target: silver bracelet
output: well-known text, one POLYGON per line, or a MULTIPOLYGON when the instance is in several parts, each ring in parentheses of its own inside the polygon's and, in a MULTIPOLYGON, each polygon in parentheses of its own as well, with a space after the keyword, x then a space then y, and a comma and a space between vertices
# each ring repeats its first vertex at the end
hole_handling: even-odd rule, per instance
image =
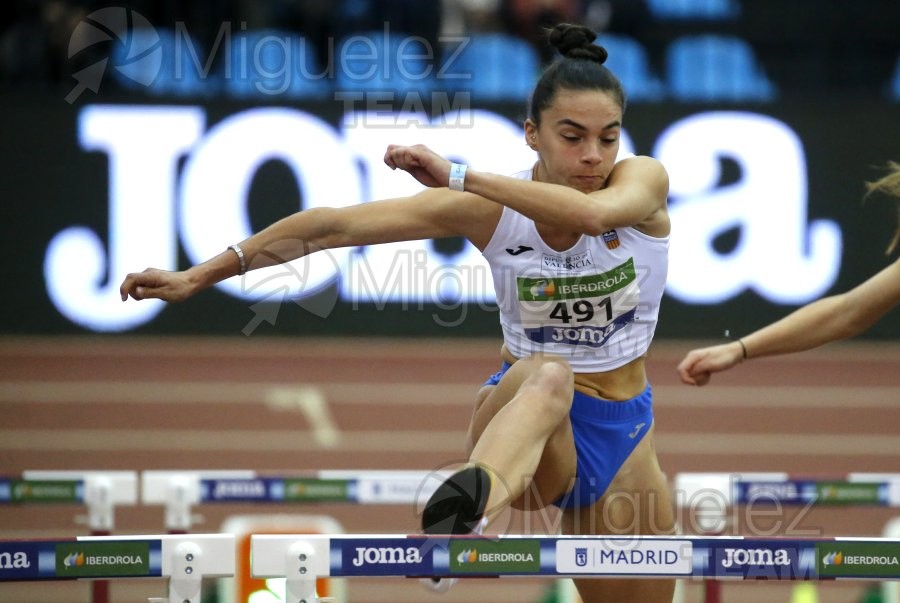
POLYGON ((242 275, 246 273, 247 269, 246 263, 245 256, 240 246, 236 244, 234 244, 227 247, 237 254, 239 261, 239 266, 240 266, 238 275, 242 275))
POLYGON ((464 164, 451 163, 449 178, 449 189, 457 191, 464 192, 464 184, 467 166, 464 164))

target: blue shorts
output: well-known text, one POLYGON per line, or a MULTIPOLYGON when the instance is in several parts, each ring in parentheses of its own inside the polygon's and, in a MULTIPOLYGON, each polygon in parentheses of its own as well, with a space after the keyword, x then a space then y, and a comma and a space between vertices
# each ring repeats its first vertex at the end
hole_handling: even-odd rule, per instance
MULTIPOLYGON (((652 403, 652 389, 649 384, 640 395, 625 401, 609 401, 589 396, 578 391, 574 392, 570 415, 577 458, 576 482, 575 487, 552 504, 562 509, 591 506, 602 496, 625 461, 649 431, 653 422, 652 403)), ((486 381, 484 385, 496 385, 511 365, 504 361, 502 368, 486 381)))

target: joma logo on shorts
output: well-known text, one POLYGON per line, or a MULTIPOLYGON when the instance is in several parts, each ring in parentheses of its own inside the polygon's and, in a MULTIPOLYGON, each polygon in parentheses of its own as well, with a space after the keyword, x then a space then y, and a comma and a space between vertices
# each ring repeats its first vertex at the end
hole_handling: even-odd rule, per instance
POLYGON ((356 567, 360 567, 364 564, 415 564, 423 562, 419 550, 415 547, 409 547, 405 548, 399 547, 372 548, 368 547, 356 547, 356 556, 351 563, 356 567))

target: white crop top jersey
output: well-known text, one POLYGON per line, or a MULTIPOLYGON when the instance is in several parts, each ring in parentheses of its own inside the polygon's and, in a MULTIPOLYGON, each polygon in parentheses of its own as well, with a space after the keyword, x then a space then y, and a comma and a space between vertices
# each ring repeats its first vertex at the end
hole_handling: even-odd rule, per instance
MULTIPOLYGON (((521 358, 540 351, 566 357, 576 373, 603 372, 617 368, 646 353, 654 334, 667 276, 669 238, 652 237, 629 227, 613 229, 595 237, 584 235, 569 249, 561 252, 550 248, 538 234, 534 221, 505 206, 500 220, 483 254, 491 267, 505 344, 514 357, 521 358)), ((531 179, 531 169, 513 175, 521 179, 531 179)))

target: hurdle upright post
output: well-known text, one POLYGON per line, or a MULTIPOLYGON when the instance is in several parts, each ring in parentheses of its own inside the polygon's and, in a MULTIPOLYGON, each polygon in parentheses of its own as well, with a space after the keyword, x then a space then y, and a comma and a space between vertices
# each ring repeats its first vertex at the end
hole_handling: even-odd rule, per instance
POLYGON ((285 563, 286 589, 286 601, 290 603, 313 603, 318 601, 316 586, 317 575, 315 569, 316 557, 314 548, 308 542, 300 540, 290 545, 287 550, 285 563))
POLYGON ((83 503, 87 509, 87 517, 86 522, 93 535, 108 535, 114 528, 115 506, 137 504, 137 471, 77 471, 31 470, 22 472, 23 479, 30 481, 77 481, 82 483, 83 491, 83 503))
MULTIPOLYGON (((114 508, 112 492, 112 481, 109 476, 101 474, 94 475, 85 477, 85 504, 87 508, 87 522, 91 535, 102 536, 111 535, 114 525, 114 508)), ((109 582, 104 580, 99 580, 91 582, 92 603, 107 603, 109 599, 109 582)))
POLYGON ((203 578, 226 577, 233 577, 236 565, 235 554, 235 539, 233 535, 225 534, 197 534, 193 535, 167 535, 160 537, 162 550, 162 563, 161 574, 168 578, 168 597, 150 597, 147 603, 200 603, 202 582, 203 578))
POLYGON ((268 534, 253 534, 251 538, 251 574, 258 578, 286 578, 286 603, 319 603, 327 600, 319 598, 316 592, 316 582, 318 578, 330 576, 329 558, 330 554, 330 537, 326 535, 268 534))
POLYGON ((164 505, 165 527, 169 534, 184 534, 190 530, 196 519, 192 512, 194 506, 202 502, 201 484, 202 480, 223 479, 253 479, 256 474, 251 470, 208 470, 204 471, 184 470, 150 470, 141 473, 141 497, 144 505, 164 505))
POLYGON ((195 542, 188 541, 180 543, 176 546, 172 556, 172 574, 169 584, 169 603, 176 603, 199 602, 200 598, 202 575, 201 571, 195 571, 195 566, 203 561, 203 551, 195 542))

